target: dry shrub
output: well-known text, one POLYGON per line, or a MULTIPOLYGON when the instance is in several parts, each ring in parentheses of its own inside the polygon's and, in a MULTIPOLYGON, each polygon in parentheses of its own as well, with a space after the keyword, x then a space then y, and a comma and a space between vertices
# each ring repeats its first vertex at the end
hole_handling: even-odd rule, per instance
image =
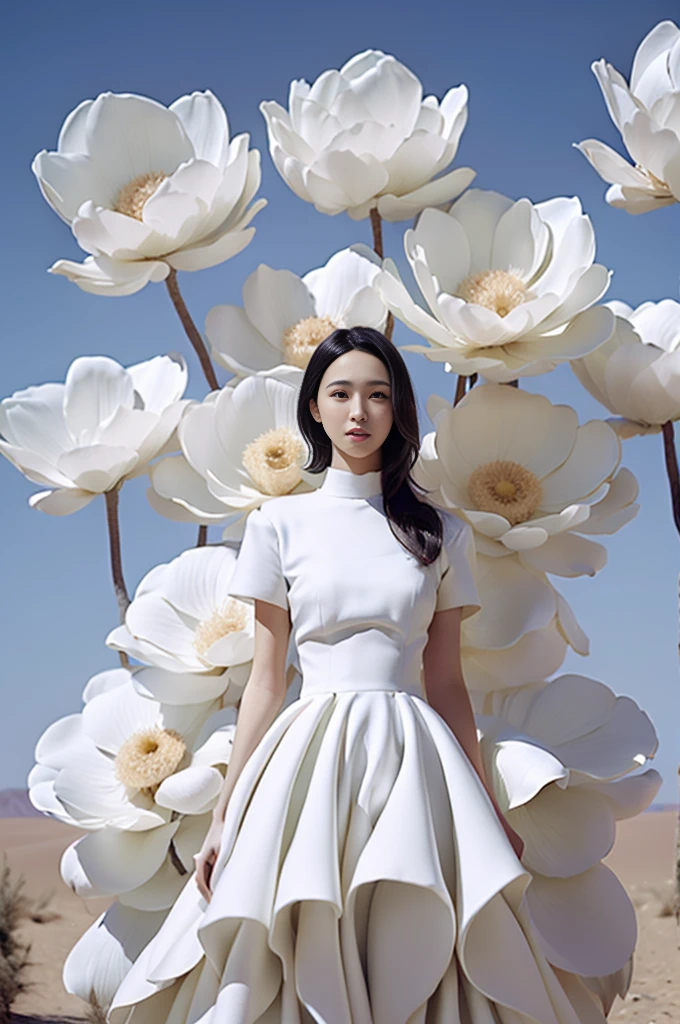
POLYGON ((23 976, 29 961, 30 946, 22 943, 18 938, 17 933, 21 920, 28 915, 29 901, 22 891, 26 880, 21 876, 15 882, 11 877, 11 872, 5 855, 0 876, 0 1024, 6 1024, 10 1021, 11 1007, 15 999, 27 986, 23 976))
POLYGON ((661 885, 650 886, 649 891, 654 897, 658 905, 657 917, 668 917, 677 916, 678 911, 675 887, 671 880, 661 885))
POLYGON ((35 900, 30 916, 31 920, 36 923, 48 923, 60 919, 62 915, 48 907, 55 894, 55 890, 53 889, 35 900))

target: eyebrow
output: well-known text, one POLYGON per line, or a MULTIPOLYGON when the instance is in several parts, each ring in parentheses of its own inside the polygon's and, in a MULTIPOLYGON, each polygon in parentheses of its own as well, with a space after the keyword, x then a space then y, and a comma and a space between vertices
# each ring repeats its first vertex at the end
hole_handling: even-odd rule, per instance
MULTIPOLYGON (((350 380, 344 379, 338 379, 326 385, 327 388, 338 385, 351 385, 354 383, 350 380)), ((379 385, 390 386, 388 381, 380 379, 373 380, 365 381, 365 385, 379 385)))

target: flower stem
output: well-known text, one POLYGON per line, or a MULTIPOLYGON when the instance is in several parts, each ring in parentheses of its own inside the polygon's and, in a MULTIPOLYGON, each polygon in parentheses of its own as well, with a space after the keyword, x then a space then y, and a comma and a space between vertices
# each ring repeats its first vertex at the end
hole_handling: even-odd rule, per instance
POLYGON ((168 293, 186 333, 197 355, 208 384, 211 390, 219 390, 219 385, 212 364, 203 340, 189 312, 179 289, 176 270, 171 269, 166 281, 168 293))
MULTIPOLYGON (((384 259, 384 255, 382 225, 382 219, 376 207, 370 210, 370 218, 373 235, 373 247, 375 252, 381 260, 384 259)), ((388 340, 392 340, 394 325, 394 316, 389 310, 384 333, 388 340)))
MULTIPOLYGON (((115 595, 118 606, 120 624, 124 622, 127 609, 130 601, 123 575, 119 523, 119 498, 120 484, 104 494, 105 498, 109 541, 111 568, 115 595)), ((129 667, 129 660, 127 654, 121 651, 119 655, 122 667, 129 667)))
POLYGON ((207 525, 199 525, 198 537, 197 540, 196 547, 201 547, 207 545, 207 525))
POLYGON ((680 476, 674 436, 674 422, 670 420, 662 424, 662 431, 666 468, 671 494, 672 511, 676 529, 680 535, 680 476))
POLYGON ((456 390, 453 406, 454 408, 462 399, 466 392, 466 381, 467 383, 467 391, 470 392, 477 382, 478 374, 475 372, 468 376, 458 375, 457 379, 456 390))
POLYGON ((173 840, 171 840, 169 846, 169 854, 170 860, 180 876, 182 876, 188 873, 187 869, 179 857, 173 840))

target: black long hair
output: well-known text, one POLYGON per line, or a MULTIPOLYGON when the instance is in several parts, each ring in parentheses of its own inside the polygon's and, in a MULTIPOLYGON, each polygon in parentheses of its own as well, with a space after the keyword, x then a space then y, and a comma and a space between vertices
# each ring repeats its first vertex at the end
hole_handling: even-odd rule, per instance
POLYGON ((434 562, 440 553, 443 536, 443 524, 438 509, 417 497, 414 489, 429 493, 408 475, 419 455, 420 439, 416 398, 406 365, 396 346, 379 331, 368 327, 356 327, 348 329, 336 329, 316 347, 307 366, 300 389, 297 410, 298 428, 311 449, 311 462, 303 468, 312 473, 319 473, 331 465, 332 444, 322 425, 315 420, 310 409, 310 399, 317 400, 321 380, 328 366, 341 355, 354 349, 372 354, 384 364, 389 374, 392 395, 393 425, 381 448, 382 456, 381 479, 384 510, 393 534, 423 565, 434 562))

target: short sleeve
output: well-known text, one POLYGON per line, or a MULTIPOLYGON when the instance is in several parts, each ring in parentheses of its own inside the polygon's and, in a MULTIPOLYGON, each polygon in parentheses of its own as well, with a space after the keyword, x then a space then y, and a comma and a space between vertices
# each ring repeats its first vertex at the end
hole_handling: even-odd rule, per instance
POLYGON ((476 550, 474 540, 474 533, 470 525, 454 516, 444 515, 444 533, 442 554, 445 566, 439 584, 435 612, 462 606, 461 619, 465 620, 480 611, 481 604, 476 585, 476 550))
POLYGON ((278 537, 273 523, 261 509, 257 508, 249 513, 232 576, 228 595, 253 604, 256 598, 288 609, 287 587, 281 564, 278 537))

